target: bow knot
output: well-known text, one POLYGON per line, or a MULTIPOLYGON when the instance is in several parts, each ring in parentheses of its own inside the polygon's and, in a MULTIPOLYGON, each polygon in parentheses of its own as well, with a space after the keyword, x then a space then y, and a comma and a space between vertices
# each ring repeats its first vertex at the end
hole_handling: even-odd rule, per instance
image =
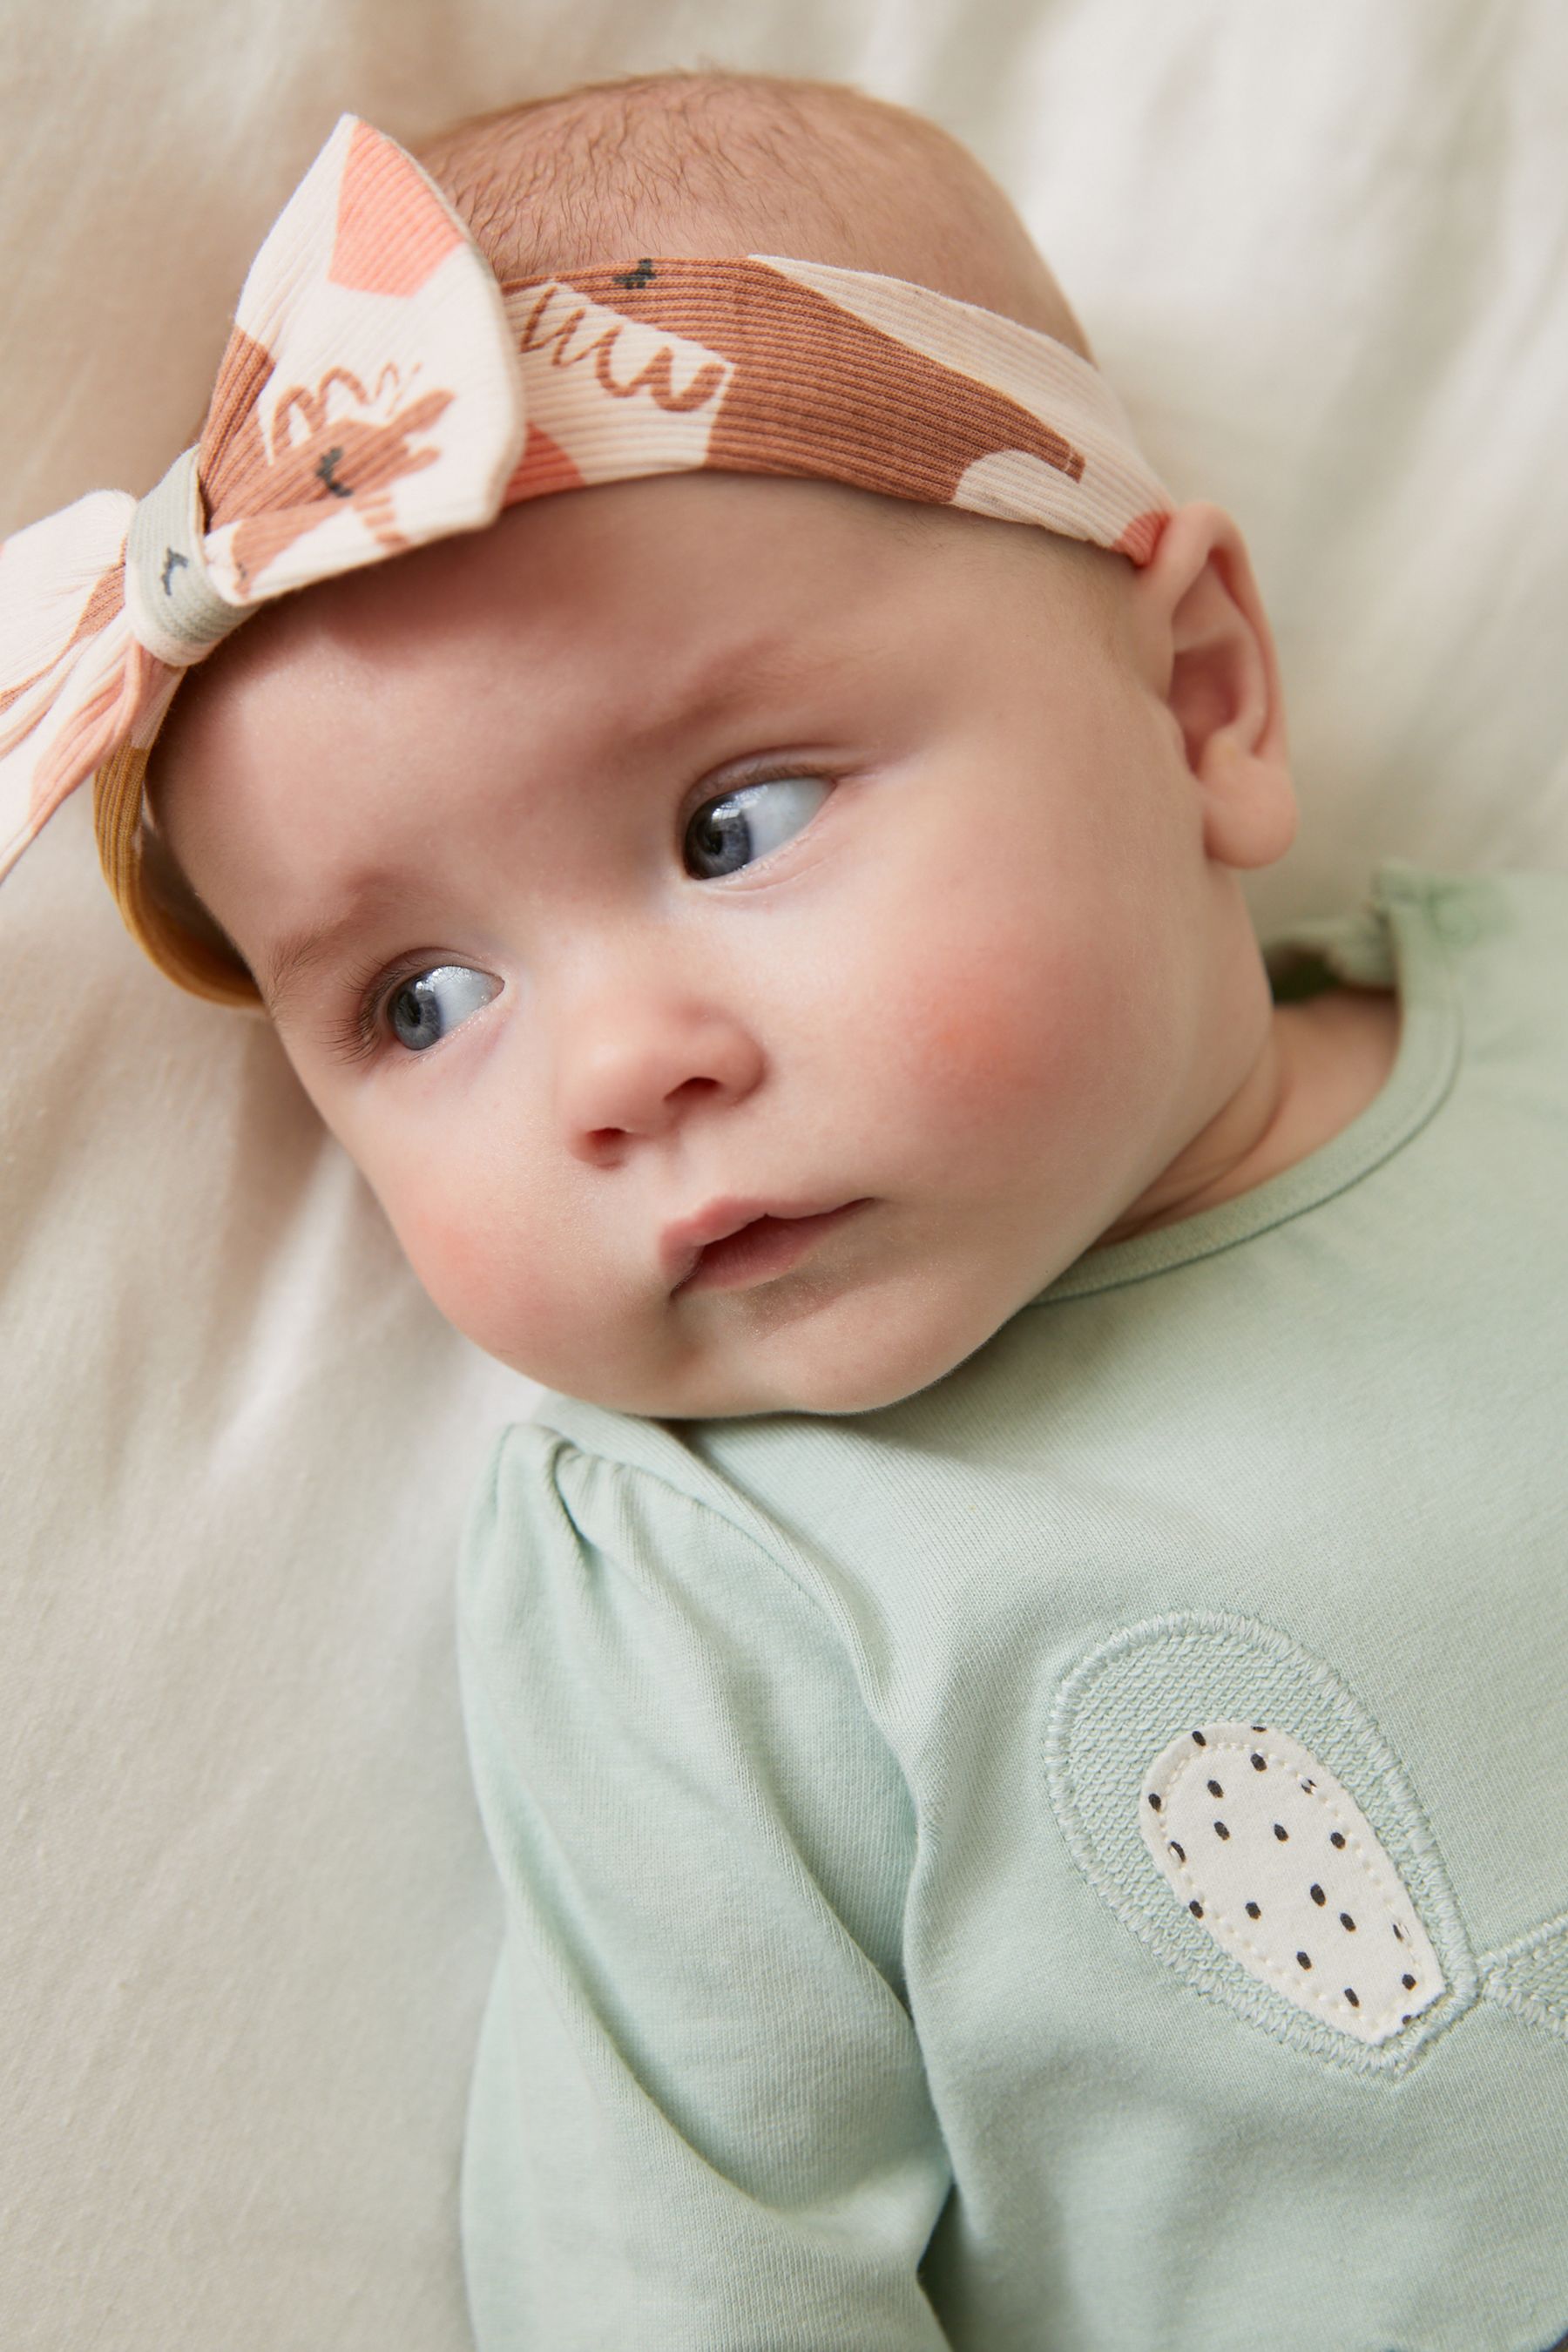
POLYGON ((205 519, 198 471, 198 449, 194 446, 180 454, 155 488, 138 502, 132 515, 125 547, 124 596, 127 619, 132 635, 161 662, 176 670, 197 663, 246 617, 245 608, 226 602, 211 584, 205 551, 205 519))

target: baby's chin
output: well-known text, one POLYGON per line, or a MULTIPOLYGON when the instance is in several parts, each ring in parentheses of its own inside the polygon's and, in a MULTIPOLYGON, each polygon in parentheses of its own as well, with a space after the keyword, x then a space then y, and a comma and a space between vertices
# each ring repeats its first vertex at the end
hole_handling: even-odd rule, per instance
POLYGON ((695 1339, 689 1334, 676 1359, 658 1367, 574 1361, 548 1366, 492 1347, 489 1351, 545 1388, 611 1410, 660 1421, 716 1420, 786 1413, 839 1416, 867 1413, 898 1404, 944 1377, 990 1339, 1021 1298, 1002 1313, 946 1312, 925 1285, 911 1284, 896 1301, 886 1284, 847 1297, 841 1292, 816 1302, 782 1283, 748 1292, 741 1314, 733 1295, 695 1339))
MULTIPOLYGON (((653 1383, 542 1380, 541 1386, 603 1408, 642 1418, 670 1422, 721 1420, 793 1413, 826 1417, 862 1414, 897 1404, 928 1386, 954 1366, 944 1362, 937 1371, 910 1377, 906 1370, 874 1378, 846 1379, 841 1373, 824 1372, 820 1378, 791 1381, 740 1374, 706 1376, 679 1382, 653 1383)), ((538 1381, 541 1375, 515 1362, 511 1367, 538 1381)))

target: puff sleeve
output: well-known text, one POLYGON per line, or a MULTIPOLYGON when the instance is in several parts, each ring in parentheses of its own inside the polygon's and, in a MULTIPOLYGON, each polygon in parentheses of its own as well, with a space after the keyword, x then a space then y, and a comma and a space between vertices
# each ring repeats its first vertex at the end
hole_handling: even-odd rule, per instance
POLYGON ((479 2352, 924 2352, 945 2342, 916 2273, 952 2180, 900 1979, 900 1927, 914 1847, 913 1812, 902 1773, 864 1705, 847 1649, 822 1607, 741 1522, 645 1469, 601 1457, 533 1423, 506 1432, 468 1523, 458 1606, 464 1697, 478 1795, 503 1892, 506 1936, 478 2053, 465 2162, 464 2231, 471 2308, 479 2352))

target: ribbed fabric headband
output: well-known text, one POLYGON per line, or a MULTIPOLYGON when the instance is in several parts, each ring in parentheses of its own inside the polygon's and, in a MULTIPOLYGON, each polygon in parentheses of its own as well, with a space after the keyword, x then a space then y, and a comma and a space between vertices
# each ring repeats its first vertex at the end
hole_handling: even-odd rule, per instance
POLYGON ((95 491, 0 547, 0 877, 72 790, 93 774, 100 857, 128 927, 157 963, 196 993, 254 1003, 246 975, 169 919, 147 893, 141 871, 146 756, 182 676, 259 604, 289 590, 491 521, 519 499, 691 468, 815 478, 1042 527, 1148 562, 1172 502, 1136 449, 1124 412, 1098 370, 1050 337, 988 310, 886 277, 781 257, 640 259, 501 286, 462 223, 413 158, 363 121, 344 115, 267 238, 247 279, 200 437, 145 498, 95 491))

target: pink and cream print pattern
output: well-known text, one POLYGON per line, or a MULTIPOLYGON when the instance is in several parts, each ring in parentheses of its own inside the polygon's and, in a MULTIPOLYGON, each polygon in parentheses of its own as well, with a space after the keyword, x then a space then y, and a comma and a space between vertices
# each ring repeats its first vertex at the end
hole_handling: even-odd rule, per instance
POLYGON ((482 527, 519 500, 638 477, 700 468, 838 481, 868 491, 1037 525, 1148 562, 1172 501, 1138 452, 1125 415, 1098 371, 1050 338, 998 315, 900 280, 776 257, 630 260, 501 286, 455 212, 411 157, 364 122, 345 115, 279 217, 248 273, 201 436, 144 499, 96 491, 0 547, 0 876, 11 866, 64 797, 119 751, 151 746, 182 675, 264 600, 453 533, 482 527))
POLYGON ((508 499, 646 474, 695 467, 825 478, 900 499, 953 506, 1098 542, 1142 563, 1152 551, 1170 500, 1138 453, 1125 413, 1100 372, 1054 340, 994 313, 900 280, 776 257, 654 260, 578 270, 571 280, 521 280, 503 289, 525 386, 528 441, 508 499))
POLYGON ((268 236, 247 278, 201 436, 145 500, 101 491, 13 536, 0 551, 0 873, 5 872, 68 793, 124 744, 150 745, 182 675, 263 599, 494 519, 522 443, 521 392, 498 286, 462 224, 410 157, 363 122, 344 116, 268 236))

